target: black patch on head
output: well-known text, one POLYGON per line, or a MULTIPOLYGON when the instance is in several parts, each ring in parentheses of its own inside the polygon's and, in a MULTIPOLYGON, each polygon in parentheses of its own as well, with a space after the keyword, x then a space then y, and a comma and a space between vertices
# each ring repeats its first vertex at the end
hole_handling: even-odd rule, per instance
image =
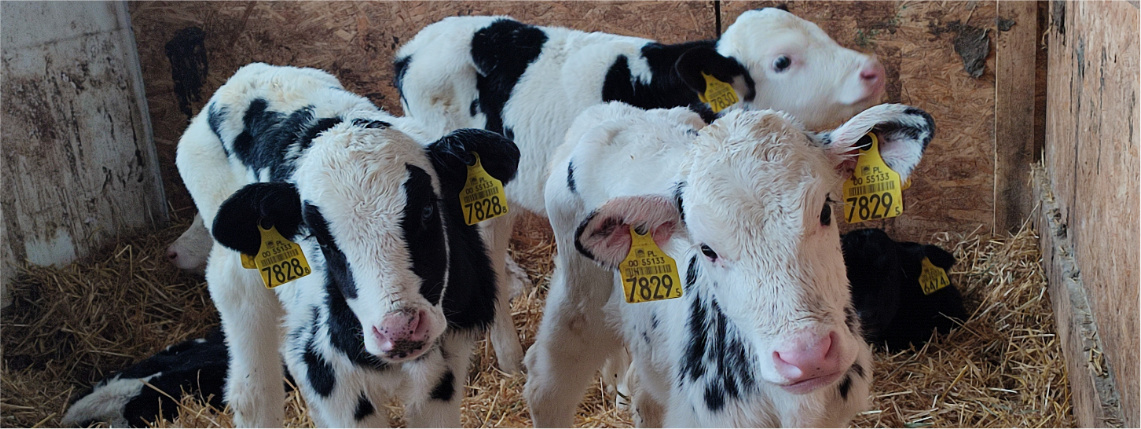
POLYGON ((317 241, 326 262, 325 269, 328 281, 337 287, 338 293, 348 299, 355 299, 357 295, 357 286, 347 257, 339 247, 336 238, 332 236, 329 224, 319 208, 306 201, 303 208, 305 221, 312 235, 317 241))
POLYGON ((567 175, 567 185, 569 190, 573 193, 577 193, 576 184, 574 177, 574 167, 573 162, 568 162, 567 175))
POLYGON ((513 141, 515 134, 512 128, 508 127, 504 127, 503 133, 502 135, 508 139, 513 141))
POLYGON ((316 348, 316 336, 319 325, 315 324, 310 338, 306 345, 302 357, 306 367, 306 373, 307 379, 316 393, 323 397, 328 397, 332 392, 335 386, 336 377, 332 366, 319 353, 316 348))
POLYGON ((846 400, 851 387, 852 381, 850 375, 845 375, 843 380, 838 385, 840 394, 842 399, 846 400))
POLYGON ((434 388, 430 391, 430 398, 433 399, 448 402, 453 398, 455 391, 454 382, 455 384, 455 376, 451 370, 447 370, 434 388))
POLYGON ((692 288, 695 283, 697 279, 697 268, 696 264, 697 260, 697 256, 695 254, 690 260, 687 266, 685 284, 685 290, 687 293, 692 291, 692 288))
POLYGON ((375 407, 365 394, 364 392, 360 392, 353 416, 355 421, 359 422, 375 413, 375 407))
POLYGON ((317 135, 340 122, 341 118, 315 118, 313 105, 307 106, 287 114, 268 110, 268 102, 264 99, 258 98, 251 102, 243 116, 244 129, 233 141, 231 145, 233 152, 244 165, 253 170, 270 169, 271 181, 285 181, 293 171, 295 166, 292 160, 285 157, 291 146, 298 146, 299 150, 308 147, 317 135))
POLYGON ((401 58, 397 58, 394 62, 394 73, 393 84, 398 90, 401 99, 406 105, 407 102, 402 85, 404 77, 411 60, 411 56, 401 58))
MULTIPOLYGON (((221 125, 229 114, 228 108, 218 106, 217 103, 211 103, 207 108, 207 121, 210 128, 213 133, 220 141, 225 142, 221 134, 221 125)), ((226 144, 222 144, 222 148, 226 156, 229 157, 230 153, 226 144)))
POLYGON ((687 182, 678 182, 674 188, 674 197, 678 210, 680 219, 684 224, 685 220, 685 215, 683 205, 683 192, 687 182))
POLYGON ((363 332, 361 324, 355 317, 344 296, 340 292, 340 287, 336 285, 330 277, 326 277, 326 304, 329 314, 326 321, 330 343, 334 348, 342 353, 358 366, 380 371, 388 370, 389 365, 365 350, 363 332))
POLYGON ((421 280, 420 294, 433 305, 439 304, 444 286, 444 276, 448 268, 443 226, 439 210, 438 199, 432 187, 431 176, 421 168, 407 164, 408 178, 404 183, 406 198, 403 217, 400 224, 402 236, 411 256, 412 270, 421 280))
POLYGON ((530 64, 540 55, 543 45, 548 39, 545 33, 539 28, 507 19, 500 19, 474 33, 471 44, 471 57, 478 71, 476 84, 479 95, 478 99, 480 110, 486 114, 487 122, 485 129, 499 133, 503 132, 502 110, 519 79, 530 64))
POLYGON ((863 367, 857 362, 852 365, 852 371, 856 373, 858 377, 864 378, 865 376, 865 371, 863 367))

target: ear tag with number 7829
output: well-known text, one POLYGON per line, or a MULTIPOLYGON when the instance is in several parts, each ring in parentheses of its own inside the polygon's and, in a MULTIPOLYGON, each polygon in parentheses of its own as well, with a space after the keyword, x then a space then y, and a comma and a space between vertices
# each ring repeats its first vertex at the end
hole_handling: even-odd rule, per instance
POLYGON ((464 186, 460 192, 460 201, 467 225, 473 225, 480 222, 507 214, 508 207, 504 189, 501 181, 493 177, 485 170, 477 153, 471 152, 475 159, 475 164, 467 167, 467 178, 464 186))
POLYGON ((620 265, 620 270, 627 303, 636 303, 678 298, 682 296, 682 286, 679 278, 675 260, 668 256, 654 241, 651 233, 639 234, 632 225, 630 231, 632 241, 630 251, 620 265))
POLYGON ((293 280, 306 276, 311 273, 311 269, 299 245, 285 238, 272 226, 267 229, 258 224, 261 235, 261 243, 258 253, 253 256, 242 254, 241 259, 244 268, 258 269, 266 288, 271 289, 293 280), (253 267, 246 266, 249 262, 253 263, 253 267))
POLYGON ((711 110, 716 114, 739 101, 737 94, 731 85, 712 76, 712 75, 702 72, 706 85, 706 89, 704 93, 698 94, 699 100, 710 105, 711 110))
POLYGON ((902 187, 900 175, 887 166, 880 154, 878 137, 873 133, 867 133, 871 144, 865 149, 861 149, 852 177, 844 182, 843 189, 844 200, 846 204, 846 222, 857 223, 872 220, 885 219, 898 216, 903 213, 902 187))

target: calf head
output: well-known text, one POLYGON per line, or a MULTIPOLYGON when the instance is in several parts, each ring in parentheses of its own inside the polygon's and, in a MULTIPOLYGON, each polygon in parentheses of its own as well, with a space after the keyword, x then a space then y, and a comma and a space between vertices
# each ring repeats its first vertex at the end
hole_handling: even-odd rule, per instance
MULTIPOLYGON (((733 111, 699 132, 686 155, 675 196, 649 195, 612 198, 582 223, 575 238, 580 251, 606 267, 616 267, 630 248, 630 226, 652 232, 654 240, 676 259, 694 310, 689 322, 716 312, 718 323, 693 329, 722 337, 713 342, 731 345, 729 350, 742 352, 740 365, 754 365, 760 378, 793 393, 805 393, 836 382, 852 366, 863 343, 852 309, 839 235, 831 207, 842 181, 850 174, 850 162, 858 153, 862 135, 876 128, 884 144, 883 156, 907 180, 933 133, 933 123, 926 113, 906 106, 884 104, 867 110, 834 131, 820 134, 809 133, 785 113, 770 111, 733 111)), ((707 349, 695 355, 714 360, 707 349)))
POLYGON ((191 224, 186 231, 167 248, 166 253, 167 257, 174 265, 183 270, 194 272, 200 274, 204 272, 208 256, 214 241, 204 225, 201 215, 196 214, 191 224))
MULTIPOLYGON (((885 89, 885 70, 877 59, 840 46, 815 24, 780 9, 766 8, 744 12, 729 26, 718 41, 716 54, 730 59, 748 71, 748 80, 755 85, 755 96, 749 97, 736 86, 746 109, 769 109, 785 111, 813 130, 836 124, 878 102, 885 89)), ((683 72, 694 69, 679 61, 679 72, 685 81, 700 91, 705 89, 704 81, 700 73, 683 72)), ((706 64, 721 64, 705 59, 706 64)))
POLYGON ((473 279, 448 279, 457 243, 448 242, 454 229, 473 228, 450 220, 458 217, 458 192, 466 178, 466 164, 473 159, 472 151, 480 154, 487 172, 505 182, 514 176, 519 154, 514 144, 494 133, 476 130, 459 130, 426 147, 381 120, 344 121, 315 138, 312 147, 298 157, 296 169, 288 182, 250 184, 229 197, 219 209, 212 230, 215 239, 224 246, 246 254, 257 253, 260 243, 258 224, 275 227, 285 237, 309 249, 320 248, 320 252, 310 252, 315 277, 323 281, 333 307, 347 306, 359 323, 353 332, 369 353, 391 363, 415 359, 429 349, 448 324, 441 304, 449 282, 465 282, 473 279))

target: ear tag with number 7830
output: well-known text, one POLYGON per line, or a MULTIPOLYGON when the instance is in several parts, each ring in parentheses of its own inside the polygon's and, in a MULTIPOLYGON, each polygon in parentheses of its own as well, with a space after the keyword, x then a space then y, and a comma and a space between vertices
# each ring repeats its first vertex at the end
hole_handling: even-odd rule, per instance
POLYGON ((241 259, 243 267, 258 270, 266 287, 270 289, 293 280, 306 276, 311 273, 311 269, 299 245, 285 238, 272 226, 267 229, 258 224, 261 235, 261 243, 258 253, 253 256, 242 254, 241 259), (249 262, 253 263, 253 267, 246 266, 249 262))
POLYGON ((902 188, 900 175, 887 166, 880 154, 878 137, 873 133, 868 133, 866 137, 870 138, 870 145, 865 149, 861 148, 852 177, 844 182, 843 189, 844 200, 846 204, 846 222, 857 223, 872 220, 885 219, 899 216, 903 211, 902 188))
POLYGON ((711 110, 716 114, 739 101, 737 94, 731 85, 712 76, 712 75, 702 72, 706 85, 706 89, 704 93, 698 94, 699 100, 710 105, 711 110))
POLYGON ((477 153, 471 152, 475 159, 475 164, 467 167, 467 178, 464 186, 460 192, 460 201, 467 225, 473 225, 480 222, 507 214, 508 207, 504 189, 501 181, 493 177, 485 170, 477 153))
POLYGON ((620 265, 620 270, 627 303, 636 303, 678 298, 682 296, 682 286, 679 278, 675 260, 668 256, 654 241, 651 233, 639 234, 632 225, 630 231, 632 241, 630 251, 620 265))

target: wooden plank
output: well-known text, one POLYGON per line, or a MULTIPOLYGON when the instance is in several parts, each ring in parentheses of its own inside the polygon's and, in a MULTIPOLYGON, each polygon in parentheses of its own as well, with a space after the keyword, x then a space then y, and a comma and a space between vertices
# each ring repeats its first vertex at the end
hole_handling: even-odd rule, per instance
POLYGON ((82 257, 128 230, 166 223, 167 215, 145 103, 138 60, 126 8, 123 2, 6 2, 2 5, 4 24, 0 31, 3 53, 2 92, 9 101, 3 105, 0 142, 5 182, 0 197, 3 216, 3 290, 17 267, 26 261, 38 265, 61 264, 82 257))
MULTIPOLYGON (((1137 123, 1141 48, 1137 45, 1139 9, 1128 3, 1115 1, 1101 2, 1067 1, 1051 2, 1050 17, 1046 142, 1043 159, 1057 207, 1059 224, 1064 225, 1073 245, 1073 254, 1090 305, 1090 316, 1096 324, 1103 346, 1105 363, 1119 383, 1124 426, 1135 427, 1141 422, 1138 361, 1139 349, 1138 295, 1141 210, 1137 203, 1141 197, 1137 184, 1141 171, 1139 127, 1137 123)), ((1066 359, 1082 361, 1088 357, 1072 353, 1066 359)), ((1105 423, 1078 420, 1081 425, 1096 425, 1105 423)), ((1074 414, 1090 416, 1092 412, 1076 409, 1074 414)))
POLYGON ((1034 135, 1034 107, 1037 40, 1040 35, 1037 28, 1037 3, 1029 1, 999 1, 998 6, 998 28, 996 44, 995 128, 994 151, 995 155, 994 212, 994 231, 1016 232, 1021 226, 1033 207, 1029 183, 1029 165, 1038 158, 1041 148, 1036 146, 1034 135))
POLYGON ((818 25, 842 46, 877 56, 885 67, 887 79, 885 102, 910 104, 928 111, 936 121, 936 133, 913 177, 913 186, 904 192, 906 211, 900 218, 852 225, 842 224, 841 230, 868 227, 882 228, 899 240, 930 241, 934 234, 942 232, 964 233, 992 228, 994 217, 995 56, 993 49, 986 59, 983 74, 977 79, 969 76, 954 45, 958 34, 968 29, 986 31, 989 38, 995 38, 996 2, 832 1, 789 2, 781 1, 722 1, 721 24, 728 27, 745 10, 787 3, 789 11, 818 25))

